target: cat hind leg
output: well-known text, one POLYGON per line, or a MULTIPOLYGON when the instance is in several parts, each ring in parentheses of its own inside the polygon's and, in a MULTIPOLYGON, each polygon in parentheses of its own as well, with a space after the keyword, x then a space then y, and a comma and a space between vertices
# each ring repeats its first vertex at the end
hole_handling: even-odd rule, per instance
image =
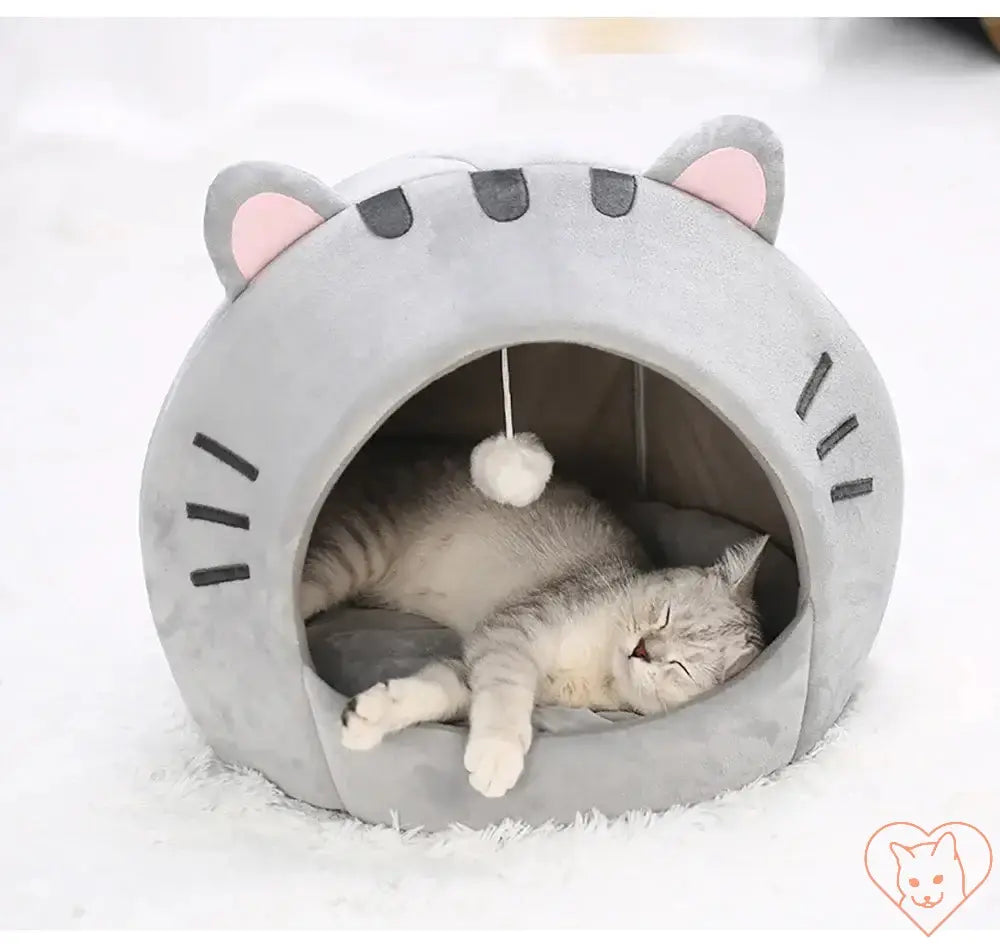
POLYGON ((351 699, 345 707, 342 716, 342 742, 345 747, 356 750, 366 750, 378 745, 385 736, 421 722, 441 722, 457 718, 468 711, 469 691, 460 670, 460 665, 443 661, 429 664, 414 675, 378 683, 351 699))

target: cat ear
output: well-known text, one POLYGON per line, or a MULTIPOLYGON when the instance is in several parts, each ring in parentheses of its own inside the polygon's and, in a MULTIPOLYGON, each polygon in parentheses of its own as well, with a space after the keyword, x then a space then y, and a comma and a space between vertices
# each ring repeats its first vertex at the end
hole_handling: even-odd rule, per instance
POLYGON ((957 859, 957 843, 954 834, 950 832, 946 832, 935 842, 932 851, 932 855, 938 855, 939 849, 944 857, 952 859, 957 859))
POLYGON ((724 679, 727 680, 744 670, 760 654, 760 648, 749 642, 738 650, 734 658, 725 658, 726 666, 724 672, 724 679))
POLYGON ((217 273, 230 299, 234 299, 257 273, 298 239, 345 208, 348 204, 319 180, 294 168, 267 162, 245 162, 226 168, 213 181, 207 194, 204 221, 205 242, 217 273))
POLYGON ((760 535, 745 542, 728 547, 715 566, 722 577, 730 586, 736 595, 748 599, 752 597, 755 580, 769 537, 768 535, 760 535))
POLYGON ((770 128, 758 120, 742 116, 721 116, 679 140, 660 156, 646 172, 645 177, 679 188, 727 212, 773 244, 778 230, 784 195, 784 163, 781 143, 770 128))
POLYGON ((910 848, 898 842, 890 842, 890 848, 900 867, 906 860, 915 858, 914 854, 910 848))

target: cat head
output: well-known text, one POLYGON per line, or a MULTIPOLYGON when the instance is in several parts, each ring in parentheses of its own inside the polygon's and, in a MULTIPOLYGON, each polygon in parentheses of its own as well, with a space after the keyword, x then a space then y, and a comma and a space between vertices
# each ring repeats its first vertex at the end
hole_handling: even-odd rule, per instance
POLYGON ((915 907, 927 909, 935 907, 945 899, 961 898, 965 896, 964 873, 957 851, 957 842, 952 832, 946 832, 936 841, 907 846, 897 842, 889 843, 898 866, 897 885, 901 895, 900 903, 906 910, 915 907))
POLYGON ((754 582, 769 537, 761 536, 727 549, 719 560, 709 568, 674 568, 643 575, 633 585, 629 595, 626 632, 614 661, 617 684, 636 711, 647 714, 670 710, 721 684, 748 666, 762 650, 763 639, 753 594, 754 582))

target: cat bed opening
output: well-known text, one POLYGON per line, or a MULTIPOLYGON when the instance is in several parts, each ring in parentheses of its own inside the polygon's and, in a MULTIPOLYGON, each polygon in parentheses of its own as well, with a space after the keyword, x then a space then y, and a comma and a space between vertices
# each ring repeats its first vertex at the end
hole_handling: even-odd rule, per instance
POLYGON ((224 170, 208 190, 204 236, 227 297, 187 355, 161 411, 147 449, 140 503, 142 555, 153 618, 174 677, 205 738, 222 759, 259 770, 292 796, 370 820, 433 829, 457 822, 476 827, 506 818, 566 821, 593 808, 609 814, 707 799, 769 773, 810 749, 841 713, 878 629, 891 587, 901 524, 902 471, 897 428, 888 395, 869 354, 825 296, 774 246, 784 191, 783 157, 774 133, 755 120, 725 116, 682 138, 642 173, 584 163, 527 158, 515 167, 483 157, 409 159, 383 165, 332 187, 289 167, 250 162, 224 170), (595 411, 589 434, 574 417, 518 421, 521 428, 541 427, 558 466, 608 496, 635 487, 634 440, 629 440, 635 366, 645 367, 647 497, 767 530, 794 560, 799 585, 792 617, 761 659, 715 692, 670 714, 580 731, 539 734, 516 786, 502 798, 488 800, 470 787, 462 762, 463 731, 434 723, 406 729, 367 753, 346 750, 339 741, 345 697, 317 675, 294 594, 319 503, 357 451, 382 426, 425 429, 435 400, 454 401, 445 418, 476 441, 500 428, 496 418, 478 418, 448 387, 496 388, 495 369, 479 378, 476 365, 510 346, 519 400, 545 414, 545 390, 579 376, 576 400, 595 411), (606 405, 586 381, 607 374, 606 405))
MULTIPOLYGON (((636 531, 656 565, 712 564, 727 546, 764 531, 772 538, 754 590, 768 645, 793 621, 800 602, 793 533, 770 479, 736 432, 682 385, 621 356, 577 344, 541 342, 508 348, 509 363, 516 390, 515 409, 519 429, 536 433, 556 458, 556 472, 585 486, 606 502, 636 531)), ((455 635, 418 617, 393 617, 393 612, 348 607, 335 609, 309 621, 307 633, 313 665, 321 677, 342 695, 351 696, 380 681, 415 673, 434 656, 459 656, 460 644, 455 635)), ((369 443, 447 444, 468 449, 492 430, 503 415, 499 351, 479 356, 425 386, 395 410, 370 438, 369 443)), ((541 722, 600 727, 608 720, 585 716, 541 716, 541 722)))

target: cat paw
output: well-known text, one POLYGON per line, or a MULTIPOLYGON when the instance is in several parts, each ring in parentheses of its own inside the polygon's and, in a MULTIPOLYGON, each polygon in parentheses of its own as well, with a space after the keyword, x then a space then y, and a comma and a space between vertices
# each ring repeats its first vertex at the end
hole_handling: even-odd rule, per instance
POLYGON ((471 737, 466 747, 464 762, 472 787, 485 796, 491 798, 501 797, 514 786, 523 770, 525 756, 522 743, 515 737, 499 734, 471 737))
POLYGON ((343 726, 341 738, 344 747, 354 750, 368 750, 376 747, 390 730, 391 713, 394 703, 387 683, 381 682, 349 700, 342 713, 341 720, 343 726))

